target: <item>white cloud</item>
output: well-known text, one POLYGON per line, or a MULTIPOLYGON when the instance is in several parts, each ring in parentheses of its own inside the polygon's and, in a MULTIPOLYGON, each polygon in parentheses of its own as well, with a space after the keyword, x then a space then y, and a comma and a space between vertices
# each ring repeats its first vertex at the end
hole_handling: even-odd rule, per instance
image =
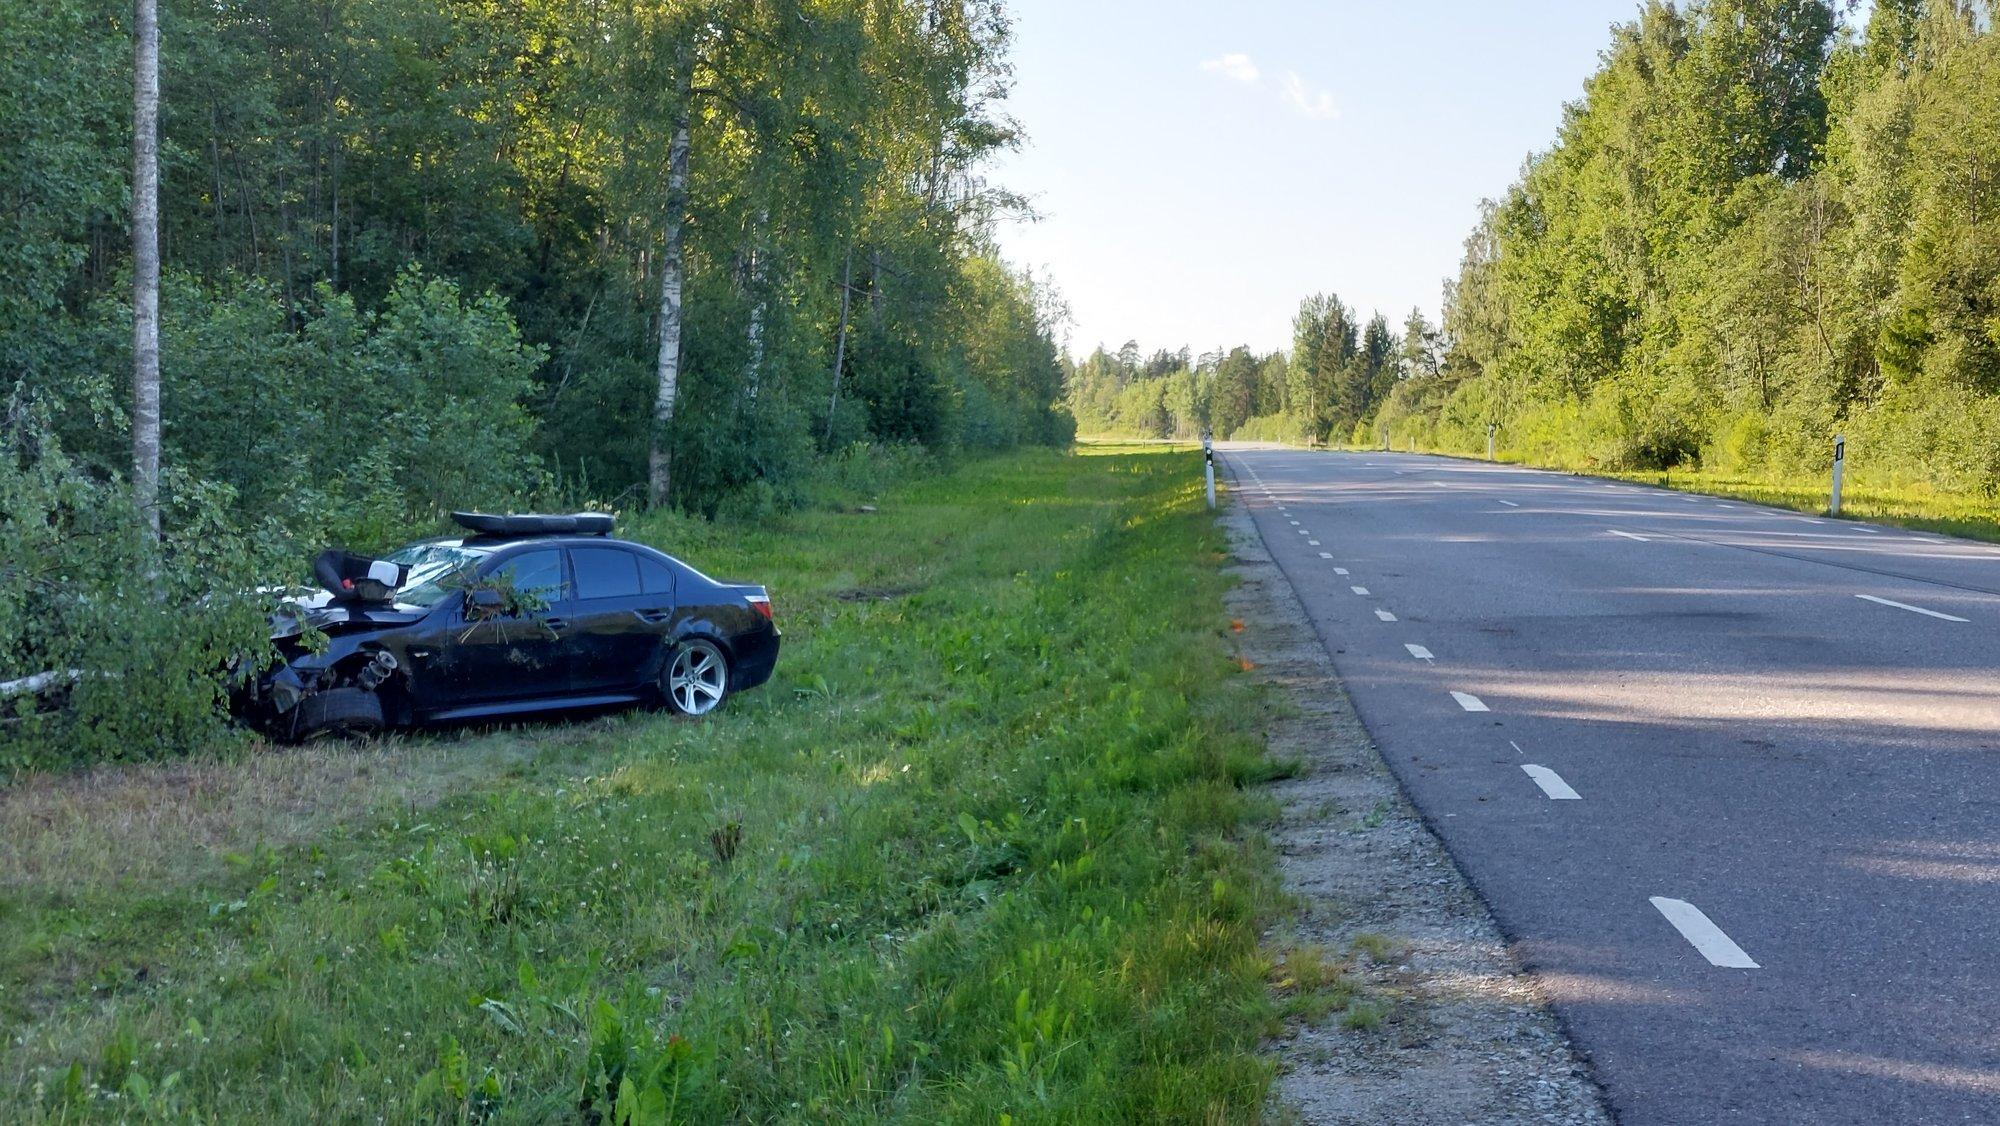
POLYGON ((1329 119, 1337 116, 1338 110, 1330 90, 1312 88, 1295 72, 1287 71, 1284 76, 1282 86, 1284 97, 1294 108, 1308 117, 1318 119, 1329 119))
POLYGON ((1246 53, 1229 53, 1218 58, 1205 60, 1199 64, 1203 71, 1218 72, 1230 79, 1245 84, 1255 84, 1262 73, 1246 53))

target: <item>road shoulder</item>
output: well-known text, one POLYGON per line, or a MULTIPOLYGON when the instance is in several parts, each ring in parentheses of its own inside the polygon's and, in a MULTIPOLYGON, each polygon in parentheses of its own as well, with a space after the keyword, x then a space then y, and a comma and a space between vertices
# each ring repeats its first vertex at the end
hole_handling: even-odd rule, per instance
POLYGON ((1518 969, 1489 913, 1397 786, 1356 714, 1290 583, 1276 566, 1246 510, 1232 502, 1222 515, 1234 552, 1229 613, 1242 622, 1241 654, 1277 699, 1264 732, 1273 758, 1299 760, 1301 770, 1269 788, 1281 811, 1272 835, 1285 888, 1298 906, 1293 916, 1264 936, 1269 948, 1340 958, 1369 1000, 1317 1018, 1295 1021, 1271 1047, 1281 1071, 1273 1092, 1272 1118, 1320 1123, 1609 1123, 1602 1097, 1530 977, 1518 969))

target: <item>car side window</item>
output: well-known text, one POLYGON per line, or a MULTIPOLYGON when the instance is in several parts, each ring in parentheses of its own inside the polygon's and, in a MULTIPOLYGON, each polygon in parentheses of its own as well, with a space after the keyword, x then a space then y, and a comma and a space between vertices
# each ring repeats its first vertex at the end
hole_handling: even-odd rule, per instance
POLYGON ((662 561, 644 556, 639 556, 643 593, 648 595, 661 594, 671 595, 674 590, 674 576, 671 568, 662 561))
POLYGON ((631 552, 615 548, 585 548, 571 548, 572 564, 575 568, 578 599, 585 600, 633 597, 642 592, 637 557, 631 552))
POLYGON ((507 578, 516 592, 533 595, 550 602, 559 601, 563 596, 563 579, 562 556, 560 550, 547 549, 526 552, 503 561, 486 575, 488 579, 507 578))

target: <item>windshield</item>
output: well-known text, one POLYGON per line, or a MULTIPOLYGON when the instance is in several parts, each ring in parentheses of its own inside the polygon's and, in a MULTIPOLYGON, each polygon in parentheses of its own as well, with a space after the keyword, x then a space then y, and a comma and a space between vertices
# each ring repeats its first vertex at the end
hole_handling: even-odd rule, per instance
POLYGON ((409 545, 386 557, 387 561, 410 566, 410 572, 404 584, 395 593, 395 602, 425 608, 435 605, 463 585, 452 581, 454 577, 469 570, 485 557, 488 552, 455 544, 434 542, 409 545))

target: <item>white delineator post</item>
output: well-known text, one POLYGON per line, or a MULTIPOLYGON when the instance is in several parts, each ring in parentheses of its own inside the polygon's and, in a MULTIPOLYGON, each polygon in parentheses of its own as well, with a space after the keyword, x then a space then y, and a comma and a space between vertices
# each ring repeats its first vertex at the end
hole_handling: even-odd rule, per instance
POLYGON ((1216 505, 1214 457, 1212 447, 1212 435, 1204 432, 1203 441, 1203 446, 1205 458, 1205 477, 1207 505, 1212 510, 1216 505))
POLYGON ((1487 460, 1490 462, 1495 460, 1495 455, 1497 423, 1489 423, 1487 437, 1487 460))
POLYGON ((1834 441, 1834 450, 1830 510, 1831 515, 1839 515, 1841 510, 1844 470, 1844 436, 1837 434, 1834 441))

